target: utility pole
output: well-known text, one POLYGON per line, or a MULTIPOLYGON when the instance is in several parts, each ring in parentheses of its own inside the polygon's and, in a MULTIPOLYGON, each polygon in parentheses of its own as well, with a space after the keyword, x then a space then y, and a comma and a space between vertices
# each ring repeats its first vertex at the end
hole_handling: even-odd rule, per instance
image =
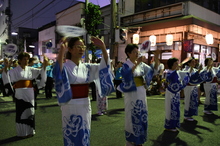
POLYGON ((11 0, 8 0, 8 6, 5 11, 5 15, 9 17, 7 19, 8 31, 7 29, 8 35, 8 40, 10 44, 12 40, 11 37, 11 15, 12 17, 11 8, 11 0))
MULTIPOLYGON (((88 62, 88 45, 89 47, 88 42, 89 42, 88 38, 89 40, 88 36, 89 36, 88 32, 86 32, 85 43, 86 43, 86 47, 87 49, 85 51, 85 62, 88 62)), ((85 0, 85 9, 88 9, 88 6, 89 0, 85 0)), ((85 11, 85 18, 87 21, 87 15, 85 11)), ((85 21, 84 20, 84 22, 85 22, 85 21)), ((86 26, 86 25, 85 24, 85 26, 86 26)))
POLYGON ((110 59, 114 59, 115 55, 114 57, 115 51, 114 52, 115 48, 115 30, 116 16, 116 0, 111 0, 111 19, 110 34, 110 40, 111 38, 110 43, 110 59))

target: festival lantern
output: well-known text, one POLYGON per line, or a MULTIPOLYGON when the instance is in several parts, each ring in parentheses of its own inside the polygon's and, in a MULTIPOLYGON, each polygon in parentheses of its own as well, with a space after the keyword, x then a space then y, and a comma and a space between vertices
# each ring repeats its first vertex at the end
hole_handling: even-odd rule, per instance
POLYGON ((212 34, 208 34, 205 36, 206 42, 209 46, 210 45, 214 43, 213 36, 212 34))
POLYGON ((151 35, 149 38, 150 42, 151 42, 151 46, 155 46, 156 44, 156 36, 155 35, 151 35))
POLYGON ((133 44, 139 44, 139 34, 133 34, 133 44))
POLYGON ((170 46, 173 44, 173 35, 171 34, 167 34, 166 37, 166 43, 169 47, 170 46))

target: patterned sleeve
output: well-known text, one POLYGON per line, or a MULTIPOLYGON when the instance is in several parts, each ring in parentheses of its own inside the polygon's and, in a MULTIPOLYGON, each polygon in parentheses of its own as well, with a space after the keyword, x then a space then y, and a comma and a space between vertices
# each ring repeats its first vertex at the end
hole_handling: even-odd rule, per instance
POLYGON ((183 77, 182 76, 182 81, 181 81, 178 73, 180 72, 177 73, 177 71, 172 71, 174 72, 168 73, 167 74, 166 78, 168 85, 167 89, 171 92, 175 94, 176 93, 180 91, 188 84, 190 77, 189 78, 189 73, 185 73, 187 74, 183 77))
POLYGON ((95 81, 96 83, 97 88, 98 86, 99 95, 101 95, 101 97, 105 97, 109 95, 111 93, 115 91, 113 82, 113 78, 114 80, 113 76, 110 66, 110 62, 109 58, 107 64, 104 59, 105 58, 102 58, 99 66, 97 70, 98 72, 98 79, 97 77, 95 81))
POLYGON ((220 79, 220 67, 217 67, 215 68, 217 80, 219 81, 220 79))
POLYGON ((154 73, 158 71, 154 69, 153 66, 149 66, 145 64, 144 65, 145 75, 144 76, 147 88, 150 84, 150 83, 152 80, 154 73))
POLYGON ((54 67, 53 70, 53 75, 55 82, 55 88, 56 92, 59 105, 65 104, 66 103, 71 100, 72 96, 72 92, 70 86, 69 80, 66 72, 65 66, 63 66, 63 70, 61 72, 60 67, 60 66, 58 62, 56 62, 54 67))
POLYGON ((127 92, 136 91, 137 89, 133 79, 133 75, 132 70, 128 65, 124 63, 121 71, 122 78, 122 82, 119 86, 118 89, 123 92, 127 92))
POLYGON ((195 85, 200 84, 206 80, 207 76, 207 71, 205 70, 199 73, 198 71, 197 71, 191 75, 189 83, 193 85, 195 85))

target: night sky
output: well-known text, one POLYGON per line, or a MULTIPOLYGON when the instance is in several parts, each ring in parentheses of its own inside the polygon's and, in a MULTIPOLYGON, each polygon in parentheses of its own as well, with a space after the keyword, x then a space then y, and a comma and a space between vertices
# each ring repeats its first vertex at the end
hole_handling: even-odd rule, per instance
MULTIPOLYGON (((42 26, 55 20, 55 14, 61 11, 79 1, 86 1, 84 0, 11 0, 11 10, 13 14, 12 19, 12 31, 16 31, 18 26, 19 27, 36 28, 38 28, 42 26)), ((90 0, 88 1, 94 4, 99 5, 102 7, 110 4, 111 0, 90 0)))

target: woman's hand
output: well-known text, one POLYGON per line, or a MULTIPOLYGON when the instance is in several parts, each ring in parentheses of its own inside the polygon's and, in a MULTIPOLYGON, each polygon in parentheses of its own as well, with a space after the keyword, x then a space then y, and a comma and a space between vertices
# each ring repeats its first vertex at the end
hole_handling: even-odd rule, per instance
POLYGON ((9 62, 8 58, 4 58, 4 66, 7 67, 9 66, 9 62))
POLYGON ((66 37, 63 37, 60 42, 60 49, 58 55, 57 60, 60 66, 61 71, 63 67, 64 58, 66 51, 68 47, 68 41, 66 37))
POLYGON ((212 69, 213 65, 213 60, 211 58, 208 62, 207 67, 208 70, 210 71, 212 69))
POLYGON ((137 61, 137 65, 138 65, 142 62, 145 62, 146 60, 145 56, 141 56, 135 61, 137 61))
POLYGON ((66 49, 68 46, 68 42, 66 37, 63 37, 60 42, 60 49, 66 49))
POLYGON ((96 37, 92 36, 91 39, 92 43, 97 47, 101 49, 106 49, 104 42, 100 39, 96 37))
POLYGON ((91 40, 93 44, 94 45, 102 50, 102 55, 107 65, 108 59, 108 55, 106 49, 106 47, 103 41, 100 39, 96 37, 92 36, 91 39, 91 40))

